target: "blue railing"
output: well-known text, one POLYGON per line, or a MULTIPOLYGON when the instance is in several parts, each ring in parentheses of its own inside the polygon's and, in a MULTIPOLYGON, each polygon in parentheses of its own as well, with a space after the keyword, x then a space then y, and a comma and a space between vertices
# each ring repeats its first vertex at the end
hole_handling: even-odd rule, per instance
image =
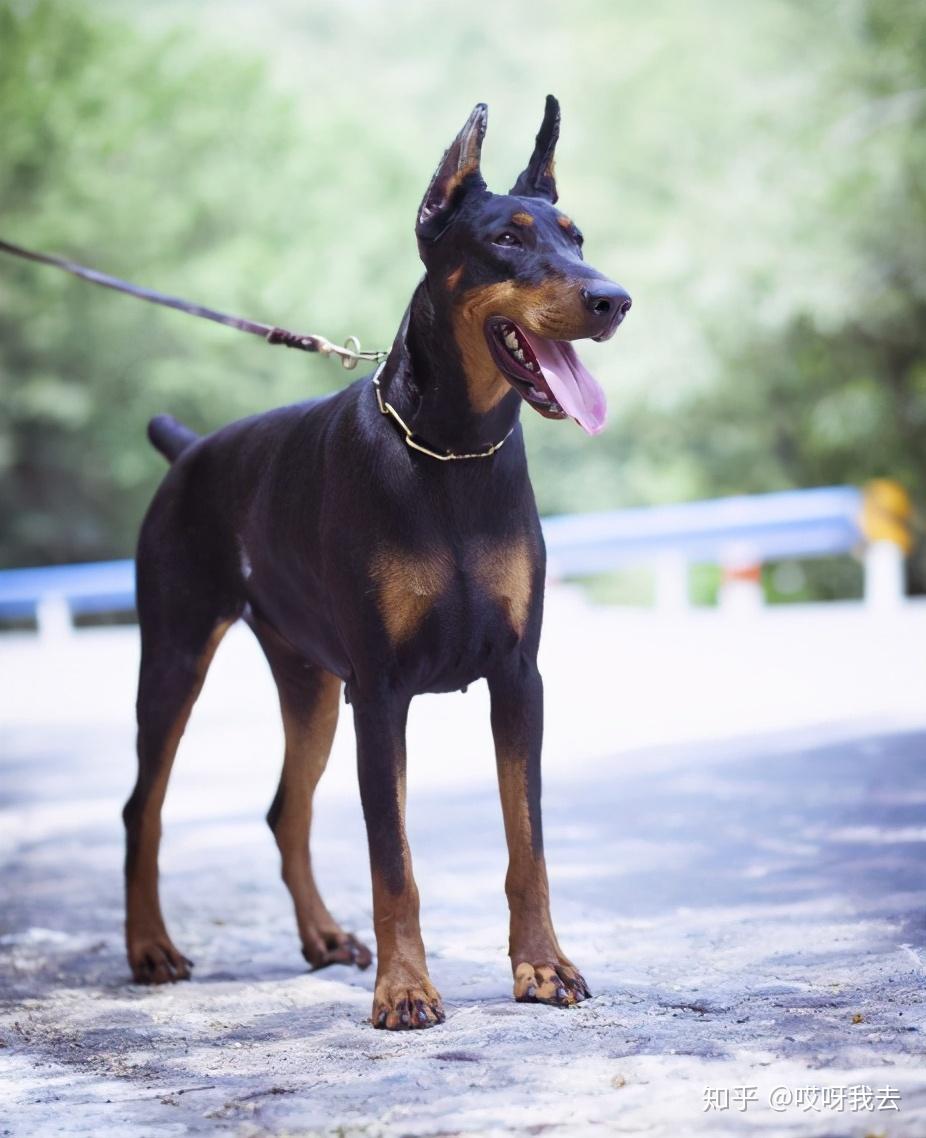
MULTIPOLYGON (((685 602, 687 565, 703 561, 734 567, 757 566, 764 561, 786 557, 809 558, 859 550, 867 540, 863 527, 864 492, 854 487, 831 487, 585 514, 548 517, 543 522, 551 577, 578 577, 633 565, 651 565, 657 568, 657 604, 670 597, 669 607, 685 602)), ((76 615, 132 612, 134 605, 134 566, 131 560, 0 571, 0 620, 37 617, 40 627, 62 629, 76 615)), ((896 564, 884 571, 897 577, 896 564)))
POLYGON ((551 570, 563 576, 580 576, 626 566, 648 564, 669 553, 691 563, 722 563, 752 559, 757 563, 786 557, 803 558, 850 552, 864 541, 861 526, 863 492, 855 487, 828 487, 586 514, 549 517, 543 523, 551 570))
POLYGON ((134 563, 131 559, 115 561, 5 570, 0 571, 0 618, 10 619, 34 617, 43 601, 54 599, 64 600, 74 615, 128 612, 134 608, 135 598, 134 563))

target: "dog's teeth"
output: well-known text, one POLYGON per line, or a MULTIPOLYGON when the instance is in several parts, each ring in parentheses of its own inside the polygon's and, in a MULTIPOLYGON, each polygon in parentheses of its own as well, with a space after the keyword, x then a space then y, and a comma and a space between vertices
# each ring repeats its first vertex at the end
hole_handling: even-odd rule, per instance
POLYGON ((516 335, 513 331, 505 334, 504 339, 505 344, 513 351, 519 348, 519 343, 516 335))
POLYGON ((513 351, 513 355, 522 363, 526 362, 525 361, 524 351, 519 348, 513 351))
POLYGON ((535 365, 529 361, 525 361, 525 366, 528 370, 535 371, 535 365))

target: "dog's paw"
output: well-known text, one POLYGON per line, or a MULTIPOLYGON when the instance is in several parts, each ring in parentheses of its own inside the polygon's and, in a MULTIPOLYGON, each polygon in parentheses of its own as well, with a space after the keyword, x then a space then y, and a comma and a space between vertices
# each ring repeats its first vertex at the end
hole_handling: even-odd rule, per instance
POLYGON ((590 997, 591 993, 584 979, 574 966, 566 962, 548 963, 521 962, 516 966, 514 974, 514 997, 519 1002, 543 1003, 559 1007, 572 1006, 590 997))
POLYGON ((339 930, 335 932, 318 932, 303 942, 303 955, 313 970, 319 970, 333 964, 353 965, 363 971, 372 963, 372 955, 368 947, 351 934, 339 930))
POLYGON ((445 1015, 440 996, 427 980, 417 984, 392 982, 386 977, 376 984, 371 1019, 374 1027, 390 1030, 406 1030, 427 1028, 445 1021, 445 1015))
POLYGON ((178 951, 168 937, 166 935, 132 941, 128 947, 128 955, 134 983, 142 984, 162 984, 191 979, 193 963, 178 951))

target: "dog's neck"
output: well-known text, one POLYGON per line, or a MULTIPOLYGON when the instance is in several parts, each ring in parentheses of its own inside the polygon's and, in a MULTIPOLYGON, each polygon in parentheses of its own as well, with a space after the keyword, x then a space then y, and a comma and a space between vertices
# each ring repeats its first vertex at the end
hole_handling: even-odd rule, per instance
POLYGON ((417 286, 399 329, 381 376, 382 394, 396 409, 411 429, 434 447, 459 453, 470 453, 497 443, 506 436, 517 423, 521 400, 513 389, 502 390, 500 397, 485 411, 473 407, 473 390, 492 376, 468 375, 454 325, 453 310, 450 304, 435 303, 425 277, 417 286))

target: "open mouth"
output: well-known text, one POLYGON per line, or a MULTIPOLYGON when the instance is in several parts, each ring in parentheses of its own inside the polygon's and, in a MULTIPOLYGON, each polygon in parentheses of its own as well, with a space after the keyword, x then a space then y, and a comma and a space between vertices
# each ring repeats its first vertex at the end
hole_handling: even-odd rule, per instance
POLYGON ((603 429, 606 419, 606 398, 599 384, 581 362, 570 342, 545 338, 534 334, 529 335, 511 319, 492 316, 486 323, 485 335, 494 359, 512 386, 531 407, 546 417, 557 419, 572 418, 589 434, 595 435, 603 429))

